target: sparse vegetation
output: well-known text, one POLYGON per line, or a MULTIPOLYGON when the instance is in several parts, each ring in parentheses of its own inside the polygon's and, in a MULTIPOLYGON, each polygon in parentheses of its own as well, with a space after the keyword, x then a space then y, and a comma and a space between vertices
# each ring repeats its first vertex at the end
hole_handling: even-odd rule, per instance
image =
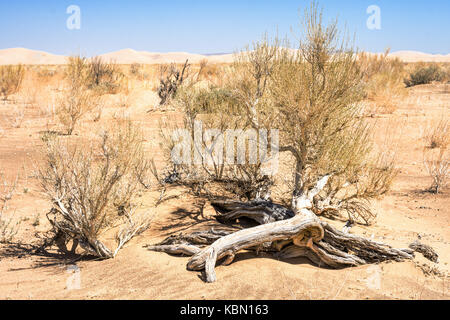
POLYGON ((106 93, 113 94, 117 93, 121 89, 124 76, 117 64, 112 62, 108 63, 103 61, 100 57, 96 57, 89 59, 79 56, 69 57, 66 73, 66 78, 69 83, 69 87, 74 88, 84 88, 97 91, 100 94, 106 93))
POLYGON ((432 179, 432 183, 429 189, 430 192, 437 194, 441 193, 442 191, 447 185, 450 169, 450 161, 447 150, 435 150, 433 151, 425 151, 425 157, 424 164, 426 169, 428 173, 432 179))
POLYGON ((56 109, 56 113, 62 125, 65 127, 67 135, 71 135, 73 132, 77 123, 84 115, 97 107, 97 97, 91 91, 87 90, 82 87, 72 87, 65 92, 63 96, 59 100, 56 109))
POLYGON ((120 70, 117 64, 113 62, 108 63, 104 62, 100 57, 96 57, 91 59, 88 63, 88 76, 87 80, 88 88, 111 94, 116 94, 120 90, 124 76, 120 70))
POLYGON ((19 229, 20 225, 20 221, 14 221, 11 217, 7 219, 4 215, 8 209, 8 203, 12 198, 16 190, 17 183, 17 179, 12 182, 8 182, 4 176, 3 172, 0 172, 0 243, 7 243, 13 240, 19 229))
POLYGON ((140 182, 148 167, 143 153, 142 137, 140 131, 128 121, 122 124, 116 123, 114 130, 104 131, 101 135, 99 141, 94 141, 89 145, 85 143, 71 144, 67 141, 63 142, 59 139, 52 139, 47 143, 46 158, 46 163, 39 171, 39 179, 42 187, 52 203, 52 207, 47 216, 53 227, 54 240, 62 252, 68 252, 66 245, 69 241, 73 241, 72 253, 79 244, 85 252, 102 258, 113 258, 123 245, 136 235, 144 231, 149 225, 149 216, 136 214, 136 201, 141 186, 140 182), (116 236, 116 249, 109 249, 100 238, 106 230, 119 226, 120 229, 116 236))
MULTIPOLYGON (((290 191, 295 197, 304 194, 314 186, 320 178, 327 175, 331 176, 322 195, 315 198, 316 211, 330 214, 347 213, 350 220, 370 223, 375 216, 368 207, 368 200, 380 196, 388 191, 395 173, 392 163, 386 162, 382 155, 373 158, 368 123, 359 116, 362 111, 360 102, 364 96, 364 88, 361 84, 368 73, 378 74, 383 70, 392 70, 384 58, 378 61, 378 70, 363 72, 355 54, 336 39, 336 23, 324 28, 319 15, 315 10, 307 22, 306 36, 298 55, 282 46, 278 40, 257 42, 253 48, 239 54, 230 72, 229 82, 222 88, 199 89, 194 86, 186 86, 177 98, 178 104, 185 113, 185 126, 193 133, 195 119, 203 120, 204 129, 215 128, 222 132, 231 128, 280 129, 280 151, 288 153, 291 157, 292 187, 290 191)), ((203 166, 203 173, 213 173, 213 179, 227 178, 227 168, 222 164, 213 166, 214 171, 209 171, 203 166)), ((254 186, 265 177, 255 177, 250 181, 254 186)), ((244 174, 243 180, 249 178, 244 174)))
MULTIPOLYGON (((167 290, 160 298, 198 296, 204 298, 229 295, 236 286, 243 289, 236 296, 258 298, 268 282, 278 298, 316 298, 328 290, 332 273, 343 276, 331 298, 352 297, 436 298, 446 297, 445 271, 449 256, 442 251, 448 239, 449 120, 450 82, 407 89, 404 79, 420 68, 436 67, 442 71, 441 82, 450 81, 450 63, 406 63, 386 53, 377 55, 355 52, 349 40, 338 31, 337 20, 326 26, 315 2, 307 13, 302 32, 292 36, 298 43, 267 36, 236 53, 232 64, 229 55, 209 57, 201 62, 196 56, 183 64, 116 64, 97 58, 70 57, 67 65, 61 65, 61 56, 31 54, 30 61, 55 61, 56 65, 26 65, 20 89, 0 103, 0 161, 7 174, 0 177, 0 261, 0 278, 5 280, 0 297, 41 298, 101 297, 138 297, 172 285, 182 290, 167 290), (156 241, 163 241, 146 249, 191 257, 186 269, 204 272, 200 278, 210 283, 215 280, 214 266, 263 255, 261 260, 220 269, 222 289, 205 295, 192 280, 196 275, 180 277, 180 265, 159 254, 144 251, 142 244, 156 241), (433 263, 423 277, 410 262, 387 268, 382 262, 413 259, 416 252, 433 263), (386 279, 397 279, 407 289, 398 291, 398 286, 383 286, 382 292, 370 284, 381 271, 386 279), (49 288, 68 289, 80 269, 84 290, 48 290, 49 288), (31 174, 10 179, 15 168, 27 173, 28 165, 39 168, 31 174), (120 251, 129 240, 147 230, 141 238, 132 242, 127 250, 120 251), (97 277, 103 278, 95 283, 98 288, 85 288, 85 283, 97 277), (122 257, 114 262, 98 262, 115 257, 119 251, 122 257), (153 209, 158 219, 149 229, 153 209), (405 249, 395 249, 382 241, 395 243, 405 249), (41 266, 50 271, 34 277, 41 266), (242 279, 252 279, 252 286, 243 285, 242 279), (316 288, 305 294, 304 285, 316 288), (125 290, 112 290, 126 282, 125 290), (315 271, 303 258, 318 266, 315 271), (256 265, 261 274, 251 275, 256 265), (374 266, 352 269, 369 263, 374 266), (231 276, 238 271, 242 277, 231 276), (149 180, 149 170, 155 179, 149 180)), ((128 50, 117 52, 117 59, 147 61, 186 60, 184 53, 148 54, 128 50)), ((421 56, 411 52, 397 55, 411 60, 421 56)))
POLYGON ((7 100, 10 95, 17 93, 20 87, 24 77, 25 72, 25 68, 21 65, 14 66, 12 65, 8 65, 6 66, 0 66, 0 94, 3 98, 3 100, 7 100))
MULTIPOLYGON (((192 164, 171 164, 179 176, 178 182, 194 189, 196 193, 217 194, 221 192, 229 192, 242 199, 251 200, 256 196, 263 197, 270 196, 267 192, 262 195, 262 189, 267 187, 272 181, 262 174, 262 163, 259 159, 252 164, 240 162, 233 166, 228 165, 218 157, 219 151, 214 148, 216 139, 223 138, 224 142, 223 148, 227 149, 229 143, 235 144, 238 137, 227 136, 227 130, 242 130, 241 137, 250 126, 239 106, 240 101, 229 88, 222 88, 213 86, 203 87, 194 85, 180 88, 176 98, 173 103, 177 109, 183 111, 183 128, 187 129, 191 137, 195 137, 200 131, 203 136, 209 130, 218 130, 221 136, 216 136, 210 141, 203 141, 198 145, 191 145, 191 155, 198 154, 199 158, 192 164), (198 152, 203 149, 206 153, 198 152), (213 193, 210 189, 216 189, 213 193), (232 142, 227 139, 233 138, 232 142)), ((167 160, 172 161, 170 155, 174 145, 169 126, 164 123, 160 126, 165 143, 162 145, 166 152, 167 160)), ((245 145, 258 142, 246 140, 245 145)), ((256 150, 261 149, 256 146, 256 150)))
MULTIPOLYGON (((237 55, 228 87, 238 102, 232 112, 225 108, 214 108, 214 112, 207 115, 220 124, 223 118, 230 119, 234 114, 251 128, 258 129, 275 128, 279 130, 280 141, 279 152, 289 154, 289 164, 292 181, 290 209, 283 207, 256 193, 250 202, 212 199, 212 204, 220 213, 217 219, 223 223, 239 223, 243 217, 254 221, 258 226, 247 228, 240 223, 241 229, 191 233, 168 238, 159 245, 151 246, 151 250, 186 254, 192 256, 187 265, 189 270, 205 270, 205 280, 213 283, 216 279, 214 268, 216 261, 227 256, 225 264, 232 263, 236 252, 245 249, 265 248, 265 250, 279 252, 278 256, 303 256, 320 265, 324 264, 334 268, 371 263, 377 261, 412 259, 412 251, 396 249, 357 237, 348 237, 327 224, 319 220, 318 216, 347 214, 350 223, 361 222, 368 224, 373 221, 375 215, 369 206, 370 200, 385 194, 389 189, 396 172, 392 163, 381 154, 373 156, 370 135, 370 128, 363 117, 360 102, 364 98, 363 76, 358 65, 356 54, 338 36, 337 21, 325 26, 317 6, 314 2, 306 13, 304 23, 305 27, 298 53, 289 49, 287 45, 281 46, 278 40, 255 43, 253 47, 237 55), (200 239, 207 239, 207 246, 200 239)), ((192 114, 192 108, 186 108, 187 102, 184 109, 185 113, 192 114)), ((217 104, 217 100, 212 99, 208 107, 217 104)), ((213 165, 221 173, 226 171, 219 166, 213 165)))
POLYGON ((405 72, 403 63, 398 59, 389 58, 388 55, 390 51, 386 50, 385 54, 379 55, 372 55, 365 53, 360 53, 358 56, 358 65, 362 74, 362 79, 365 86, 365 98, 372 103, 375 107, 373 111, 383 113, 393 113, 396 109, 400 98, 406 95, 404 80, 404 76, 405 72))
POLYGON ((180 71, 175 64, 161 66, 160 71, 160 83, 157 92, 161 100, 160 105, 166 104, 170 99, 174 98, 176 94, 178 89, 183 83, 189 75, 189 70, 190 66, 187 59, 180 71))
POLYGON ((68 81, 68 87, 63 94, 58 100, 56 105, 55 112, 62 125, 64 126, 67 135, 71 135, 73 132, 78 121, 87 113, 98 107, 99 101, 99 97, 91 90, 89 90, 89 76, 90 78, 89 66, 86 59, 79 57, 69 57, 66 73, 66 78, 68 81))
POLYGON ((16 128, 20 128, 22 125, 24 118, 24 110, 18 107, 15 107, 13 111, 11 117, 10 115, 9 120, 11 127, 16 128))
POLYGON ((445 75, 439 65, 435 64, 423 65, 423 64, 416 67, 413 72, 411 72, 408 78, 404 80, 407 87, 412 87, 417 85, 428 84, 435 81, 438 82, 443 80, 445 75))
POLYGON ((426 130, 424 138, 427 144, 424 153, 424 164, 427 171, 432 179, 432 183, 429 191, 438 194, 446 187, 449 174, 450 164, 450 160, 448 156, 448 149, 450 142, 450 130, 448 119, 444 116, 437 122, 426 130))
POLYGON ((141 64, 137 63, 133 63, 130 67, 130 74, 136 77, 140 77, 141 75, 141 71, 142 67, 141 64))
POLYGON ((87 87, 89 74, 88 73, 88 62, 86 58, 79 56, 72 56, 68 58, 65 74, 65 77, 68 82, 69 88, 83 88, 87 87))
POLYGON ((445 151, 449 147, 450 141, 450 126, 449 121, 444 115, 440 120, 434 123, 434 124, 427 128, 425 133, 424 138, 427 144, 427 147, 431 149, 439 148, 445 151))

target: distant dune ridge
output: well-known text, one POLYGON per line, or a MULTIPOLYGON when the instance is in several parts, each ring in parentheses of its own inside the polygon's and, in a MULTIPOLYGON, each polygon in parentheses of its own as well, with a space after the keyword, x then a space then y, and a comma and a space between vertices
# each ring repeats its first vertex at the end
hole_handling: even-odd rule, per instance
POLYGON ((59 55, 50 54, 42 51, 38 51, 21 48, 14 48, 8 49, 0 50, 0 65, 19 64, 41 65, 58 64, 66 64, 67 57, 59 55))
MULTIPOLYGON (((219 54, 207 55, 195 54, 184 52, 156 53, 142 51, 138 51, 131 49, 122 50, 105 54, 98 56, 107 61, 114 61, 119 64, 130 64, 135 63, 144 64, 179 63, 184 63, 187 59, 192 63, 197 63, 205 59, 212 63, 228 63, 233 61, 233 54, 219 54)), ((0 50, 0 65, 18 64, 35 65, 56 65, 65 64, 67 60, 66 56, 52 54, 44 52, 21 48, 12 48, 0 50)), ((390 54, 389 56, 398 58, 405 62, 450 62, 450 54, 444 55, 436 55, 413 51, 398 51, 390 54)))

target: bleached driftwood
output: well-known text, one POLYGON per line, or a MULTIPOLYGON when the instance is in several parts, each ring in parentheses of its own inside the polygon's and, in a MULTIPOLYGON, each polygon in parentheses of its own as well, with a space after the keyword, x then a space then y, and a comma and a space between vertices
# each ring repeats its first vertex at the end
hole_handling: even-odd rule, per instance
POLYGON ((230 264, 238 251, 249 250, 273 252, 279 258, 305 257, 316 265, 334 268, 348 267, 387 261, 401 261, 414 258, 414 250, 409 248, 401 249, 396 249, 386 244, 376 242, 354 235, 344 233, 321 221, 312 210, 314 197, 323 189, 330 177, 326 176, 320 180, 314 188, 307 193, 292 197, 292 211, 279 205, 260 200, 246 203, 227 201, 219 201, 211 203, 221 212, 217 219, 222 222, 229 222, 243 217, 251 219, 261 225, 237 231, 230 229, 219 232, 215 230, 205 231, 184 235, 173 236, 158 245, 148 247, 150 250, 192 256, 187 265, 188 270, 198 271, 205 270, 205 281, 210 282, 216 281, 215 267, 218 261, 225 258, 224 264, 230 264))

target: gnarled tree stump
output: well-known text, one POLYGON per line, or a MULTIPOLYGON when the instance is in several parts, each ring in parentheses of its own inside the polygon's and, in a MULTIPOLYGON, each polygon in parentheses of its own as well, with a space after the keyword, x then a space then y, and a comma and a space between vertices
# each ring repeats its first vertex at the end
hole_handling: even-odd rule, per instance
POLYGON ((243 217, 251 219, 260 224, 255 227, 240 230, 229 228, 218 231, 213 229, 209 231, 196 232, 191 234, 174 236, 168 238, 159 245, 149 246, 149 250, 192 256, 187 265, 187 269, 195 271, 205 270, 205 281, 210 282, 216 281, 215 268, 217 261, 226 258, 223 263, 227 265, 232 262, 237 252, 244 250, 248 250, 272 252, 279 258, 305 257, 318 266, 325 266, 333 268, 341 268, 390 261, 401 261, 414 258, 414 250, 410 248, 396 249, 386 244, 376 242, 361 237, 340 232, 325 222, 320 221, 311 209, 313 197, 318 194, 329 178, 325 177, 317 183, 316 187, 305 195, 301 195, 293 199, 293 211, 268 201, 256 200, 248 203, 228 201, 217 201, 212 203, 220 213, 216 219, 222 223, 229 222, 243 217))

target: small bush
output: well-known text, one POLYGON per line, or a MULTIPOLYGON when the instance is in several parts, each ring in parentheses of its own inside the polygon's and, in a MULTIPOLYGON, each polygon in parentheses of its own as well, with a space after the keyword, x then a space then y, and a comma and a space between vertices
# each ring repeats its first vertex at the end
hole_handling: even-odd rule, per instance
POLYGON ((77 56, 69 57, 66 74, 66 78, 69 83, 69 87, 76 88, 84 88, 98 91, 100 93, 107 93, 114 94, 118 92, 122 86, 123 75, 116 63, 107 63, 98 57, 93 58, 89 60, 83 57, 77 56))
POLYGON ((440 149, 426 152, 424 163, 426 169, 428 173, 432 179, 432 183, 429 191, 436 194, 440 193, 447 185, 449 175, 450 163, 447 155, 446 150, 440 149))
POLYGON ((428 66, 420 66, 415 69, 409 76, 409 78, 404 81, 407 87, 410 87, 423 84, 428 84, 436 81, 438 82, 444 80, 444 75, 441 69, 438 65, 433 64, 428 66))
POLYGON ((431 126, 425 133, 424 138, 427 144, 427 147, 431 149, 440 148, 443 150, 446 150, 450 143, 450 128, 449 121, 443 117, 440 121, 431 126))
POLYGON ((78 121, 87 113, 94 109, 98 106, 98 98, 90 88, 93 87, 89 84, 92 78, 90 70, 90 66, 86 59, 82 57, 76 56, 74 57, 69 57, 66 73, 66 78, 68 82, 68 87, 60 98, 58 99, 55 112, 63 126, 65 127, 67 135, 71 135, 73 132, 78 121))
POLYGON ((65 127, 67 135, 71 135, 73 132, 77 123, 84 115, 97 107, 96 97, 93 93, 88 90, 81 88, 73 87, 64 93, 63 98, 60 98, 56 108, 56 113, 62 125, 65 127))
POLYGON ((236 106, 239 102, 237 98, 233 96, 232 92, 226 88, 212 86, 208 88, 203 88, 197 89, 192 101, 193 111, 200 113, 214 113, 220 108, 224 109, 235 114, 237 110, 232 106, 236 106))
POLYGON ((112 94, 116 94, 120 90, 124 76, 115 63, 108 63, 104 62, 101 58, 95 56, 88 64, 88 88, 93 89, 99 90, 106 93, 112 94))
POLYGON ((7 211, 8 207, 8 203, 12 198, 14 194, 16 188, 17 180, 12 183, 7 182, 2 173, 0 171, 0 243, 6 243, 10 242, 17 233, 20 225, 20 221, 14 222, 12 218, 7 219, 2 215, 7 211))
POLYGON ((160 67, 160 83, 157 92, 160 99, 160 105, 166 104, 170 99, 174 98, 178 90, 189 75, 189 70, 190 66, 187 60, 180 71, 174 63, 169 66, 165 65, 160 67))
POLYGON ((218 64, 210 64, 203 60, 200 64, 200 68, 199 77, 206 80, 213 82, 217 81, 219 82, 223 79, 222 74, 223 72, 221 66, 218 64))
POLYGON ((12 218, 7 219, 3 218, 2 214, 0 214, 0 243, 10 243, 14 238, 17 234, 19 230, 21 222, 20 220, 15 221, 14 222, 12 218))
POLYGON ((130 67, 130 71, 129 71, 131 75, 138 77, 141 75, 141 71, 142 67, 139 63, 133 63, 130 67))
POLYGON ((20 65, 15 66, 9 65, 7 66, 0 66, 0 93, 4 100, 7 100, 9 95, 17 93, 20 87, 24 77, 25 71, 24 66, 20 65))
POLYGON ((442 189, 446 187, 449 174, 450 162, 448 156, 448 147, 450 143, 450 129, 448 120, 444 117, 440 121, 435 123, 432 127, 428 129, 424 136, 427 145, 424 151, 424 165, 433 182, 429 190, 434 193, 440 193, 442 189))
POLYGON ((24 110, 17 107, 15 107, 9 119, 10 125, 14 128, 20 128, 22 125, 24 118, 24 110))
POLYGON ((40 68, 39 68, 36 73, 37 77, 38 78, 40 82, 48 82, 54 77, 57 75, 57 70, 51 68, 47 68, 44 67, 40 68))
POLYGON ((147 216, 140 217, 135 213, 136 206, 135 202, 142 184, 140 183, 145 175, 148 167, 144 158, 142 136, 140 131, 129 122, 115 124, 114 131, 106 131, 101 134, 98 140, 88 145, 81 143, 70 145, 57 139, 50 140, 47 144, 45 165, 39 170, 38 176, 44 191, 52 202, 52 207, 47 216, 53 227, 54 239, 62 252, 68 252, 66 245, 71 239, 74 244, 72 251, 79 245, 88 253, 103 258, 113 258, 123 245, 136 235, 144 231, 149 225, 149 220, 147 216), (108 248, 100 238, 103 233, 109 229, 118 226, 122 226, 116 236, 117 245, 114 251, 108 248))
POLYGON ((88 63, 86 58, 78 56, 68 57, 68 62, 66 71, 65 76, 68 82, 70 88, 85 88, 87 85, 89 73, 88 72, 88 63))

